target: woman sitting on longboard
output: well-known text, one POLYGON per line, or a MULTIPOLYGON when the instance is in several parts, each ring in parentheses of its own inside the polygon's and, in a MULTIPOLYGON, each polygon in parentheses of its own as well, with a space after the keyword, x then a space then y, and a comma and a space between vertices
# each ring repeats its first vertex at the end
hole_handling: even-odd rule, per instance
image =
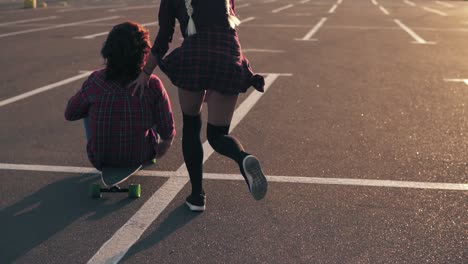
POLYGON ((70 121, 84 119, 87 141, 87 151, 89 160, 99 171, 104 167, 122 167, 137 166, 151 161, 164 155, 171 146, 175 133, 175 129, 170 100, 162 83, 156 75, 149 76, 149 86, 144 92, 144 98, 132 96, 132 88, 127 85, 135 80, 141 72, 150 49, 149 36, 148 31, 138 24, 131 22, 126 22, 113 27, 108 36, 101 51, 101 55, 105 59, 106 68, 94 71, 83 84, 81 89, 70 99, 65 111, 65 118, 70 121))

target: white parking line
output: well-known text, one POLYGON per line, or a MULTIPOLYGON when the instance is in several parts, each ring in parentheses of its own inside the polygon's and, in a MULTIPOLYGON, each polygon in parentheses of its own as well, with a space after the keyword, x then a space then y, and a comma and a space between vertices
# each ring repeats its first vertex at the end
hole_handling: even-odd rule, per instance
POLYGON ((255 17, 249 17, 240 21, 241 23, 245 23, 250 21, 255 20, 255 17))
POLYGON ((64 85, 78 80, 86 77, 90 75, 92 73, 90 72, 82 72, 81 74, 74 76, 58 82, 41 87, 25 93, 19 95, 2 101, 0 101, 0 107, 7 105, 32 96, 64 85))
POLYGON ((372 3, 377 6, 378 4, 379 3, 375 0, 372 0, 372 3))
POLYGON ((121 17, 119 16, 111 16, 113 17, 108 17, 97 19, 81 21, 70 23, 63 24, 46 27, 32 29, 7 33, 3 34, 0 34, 0 38, 4 37, 13 36, 17 35, 30 33, 35 32, 43 31, 60 28, 69 27, 84 24, 102 21, 109 20, 113 20, 121 17))
POLYGON ((165 209, 187 183, 189 180, 188 176, 184 177, 172 177, 167 180, 145 203, 113 236, 108 240, 88 262, 88 264, 111 264, 118 263, 125 255, 131 246, 136 243, 144 232, 165 209))
MULTIPOLYGON (((276 0, 267 0, 263 1, 263 3, 272 3, 278 1, 276 0)), ((237 8, 237 7, 236 6, 236 8, 237 8)))
POLYGON ((106 11, 111 12, 126 11, 130 10, 147 9, 149 10, 154 9, 158 7, 158 5, 143 5, 141 6, 134 6, 118 8, 110 9, 106 11))
POLYGON ((329 13, 334 13, 336 9, 338 6, 337 4, 334 4, 328 12, 329 13))
POLYGON ((385 15, 389 15, 389 14, 388 10, 383 7, 384 6, 379 6, 379 8, 385 15))
MULTIPOLYGON (((94 38, 108 35, 109 31, 104 31, 106 32, 102 32, 89 35, 83 36, 73 37, 73 39, 94 39, 94 38)), ((158 21, 154 21, 156 22, 152 22, 141 24, 144 28, 145 27, 151 26, 158 25, 158 21)))
POLYGON ((337 3, 338 5, 342 3, 344 1, 342 0, 338 0, 337 3))
POLYGON ((449 82, 461 82, 466 84, 467 86, 468 84, 468 79, 444 79, 444 81, 449 82))
POLYGON ((419 36, 413 31, 399 20, 398 19, 394 19, 395 23, 396 23, 406 32, 412 37, 415 39, 415 42, 412 43, 419 44, 435 44, 435 42, 429 42, 425 40, 421 37, 419 36))
POLYGON ((449 3, 439 1, 435 1, 436 3, 445 7, 452 8, 454 7, 454 5, 449 3))
POLYGON ((20 20, 8 22, 0 23, 0 26, 13 25, 22 23, 33 22, 38 21, 51 20, 58 18, 57 16, 51 16, 47 17, 31 19, 20 20))
POLYGON ((284 50, 280 50, 264 49, 242 49, 242 51, 243 53, 252 52, 270 53, 283 53, 286 51, 284 50))
MULTIPOLYGON (((365 179, 339 178, 310 177, 302 176, 287 176, 267 175, 268 181, 271 182, 292 183, 315 184, 358 186, 405 188, 424 189, 429 190, 434 189, 441 190, 468 191, 468 183, 448 183, 426 182, 404 181, 365 179)), ((89 167, 56 166, 44 165, 16 164, 4 163, 0 163, 0 170, 14 170, 40 172, 52 172, 84 174, 99 173, 95 168, 89 167)), ((164 171, 142 170, 134 174, 137 176, 170 178, 181 178, 188 179, 187 172, 164 171)), ((202 178, 213 180, 233 180, 244 181, 243 177, 239 174, 204 173, 202 178)))
POLYGON ((235 6, 236 11, 238 9, 247 7, 251 5, 250 3, 245 3, 247 4, 238 5, 240 6, 235 6))
POLYGON ((77 8, 69 8, 57 10, 57 12, 62 12, 60 13, 67 12, 81 11, 92 10, 105 9, 114 8, 118 8, 125 7, 128 5, 108 5, 104 6, 87 7, 77 8))
POLYGON ((310 2, 310 0, 303 0, 298 3, 303 4, 310 2))
POLYGON ((289 16, 315 16, 315 14, 313 13, 289 13, 285 15, 289 16))
POLYGON ((287 24, 247 24, 249 25, 245 25, 245 27, 252 27, 269 28, 306 28, 310 28, 310 25, 305 25, 287 24))
MULTIPOLYGON (((105 243, 91 259, 88 263, 118 263, 125 255, 131 246, 136 243, 144 232, 164 210, 186 184, 189 180, 188 176, 183 177, 171 177, 159 190, 155 192, 143 206, 105 243)), ((278 74, 268 74, 265 79, 265 93, 252 92, 239 106, 234 114, 230 130, 234 129, 253 107, 256 103, 266 92, 273 83, 280 75, 278 74)), ((214 151, 212 148, 208 148, 209 144, 206 140, 203 145, 204 151, 204 163, 214 151)), ((177 173, 182 173, 187 176, 184 164, 177 171, 177 173)))
POLYGON ((318 39, 311 39, 318 31, 323 25, 326 22, 327 18, 323 17, 302 39, 296 39, 294 40, 307 41, 315 41, 318 39))
POLYGON ((446 16, 448 15, 444 12, 434 9, 427 7, 423 7, 423 9, 429 12, 440 15, 441 16, 446 16))
MULTIPOLYGON (((401 27, 395 26, 351 26, 353 25, 347 26, 341 26, 331 25, 326 28, 331 29, 348 29, 352 30, 356 29, 363 30, 373 29, 388 30, 401 30, 401 27)), ((288 24, 247 24, 243 27, 260 28, 310 28, 310 25, 288 24)), ((444 32, 455 32, 468 33, 468 28, 462 28, 464 27, 456 28, 442 28, 420 27, 414 27, 415 30, 421 31, 444 32)), ((430 43, 433 44, 435 43, 430 43)))
POLYGON ((408 0, 404 0, 404 4, 405 2, 406 4, 414 7, 415 6, 417 5, 415 3, 408 0))
POLYGON ((275 9, 270 12, 274 13, 278 13, 286 9, 293 7, 293 4, 288 4, 288 5, 275 9))

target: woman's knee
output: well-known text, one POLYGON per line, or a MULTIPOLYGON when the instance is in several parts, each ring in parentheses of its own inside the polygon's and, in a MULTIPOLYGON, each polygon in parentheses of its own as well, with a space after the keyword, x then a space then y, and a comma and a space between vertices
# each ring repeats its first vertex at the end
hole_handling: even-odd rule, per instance
POLYGON ((229 126, 218 126, 208 123, 207 126, 207 139, 209 143, 213 148, 215 151, 217 148, 217 143, 219 138, 229 134, 229 126))

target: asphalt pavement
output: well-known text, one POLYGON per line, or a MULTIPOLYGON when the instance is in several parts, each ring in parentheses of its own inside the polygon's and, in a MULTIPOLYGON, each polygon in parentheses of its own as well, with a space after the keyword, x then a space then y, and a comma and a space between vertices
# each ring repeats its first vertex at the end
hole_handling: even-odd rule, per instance
MULTIPOLYGON (((206 160, 204 164, 207 211, 193 214, 182 204, 190 189, 181 151, 182 117, 178 104, 177 90, 159 69, 154 72, 162 79, 173 104, 177 134, 173 147, 165 157, 128 181, 142 184, 142 197, 133 201, 124 194, 105 194, 102 199, 92 199, 88 193, 89 184, 100 182, 99 174, 87 160, 83 122, 67 122, 63 115, 67 101, 80 87, 90 71, 104 67, 99 53, 108 31, 116 24, 128 20, 142 23, 149 29, 152 41, 156 35, 159 1, 125 0, 47 1, 47 8, 23 9, 22 1, 0 0, 0 224, 0 263, 468 263, 468 44, 468 1, 396 0, 236 0, 236 9, 242 23, 238 31, 243 50, 255 71, 265 76, 268 90, 263 94, 251 90, 240 97, 231 130, 249 152, 258 156, 269 181, 269 192, 263 201, 254 201, 233 162, 211 150, 206 142, 204 123, 202 135, 206 160)), ((181 35, 177 29, 171 49, 181 44, 181 35)))

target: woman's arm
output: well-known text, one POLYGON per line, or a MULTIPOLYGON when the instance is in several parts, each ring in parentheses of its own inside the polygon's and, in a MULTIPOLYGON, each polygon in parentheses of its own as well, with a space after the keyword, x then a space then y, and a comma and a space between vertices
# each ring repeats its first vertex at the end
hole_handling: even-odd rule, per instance
POLYGON ((144 92, 144 90, 149 84, 149 80, 152 73, 157 66, 157 61, 154 55, 150 52, 148 55, 145 66, 143 67, 142 71, 139 75, 136 80, 132 82, 129 86, 135 85, 134 86, 134 88, 132 92, 132 97, 136 94, 139 89, 140 93, 140 97, 142 97, 144 92))
POLYGON ((172 42, 172 38, 174 33, 176 14, 176 12, 174 4, 174 0, 162 0, 160 6, 158 17, 159 21, 159 31, 149 54, 147 58, 146 63, 141 72, 135 81, 130 84, 130 86, 135 85, 132 94, 133 96, 140 89, 140 97, 142 97, 144 90, 148 85, 151 74, 158 65, 158 60, 155 58, 162 59, 167 52, 169 48, 169 43, 172 42))
POLYGON ((90 103, 87 96, 88 85, 89 79, 87 79, 83 84, 81 89, 73 96, 69 99, 64 115, 65 115, 65 119, 69 121, 74 121, 82 118, 87 117, 89 108, 91 104, 90 103))

